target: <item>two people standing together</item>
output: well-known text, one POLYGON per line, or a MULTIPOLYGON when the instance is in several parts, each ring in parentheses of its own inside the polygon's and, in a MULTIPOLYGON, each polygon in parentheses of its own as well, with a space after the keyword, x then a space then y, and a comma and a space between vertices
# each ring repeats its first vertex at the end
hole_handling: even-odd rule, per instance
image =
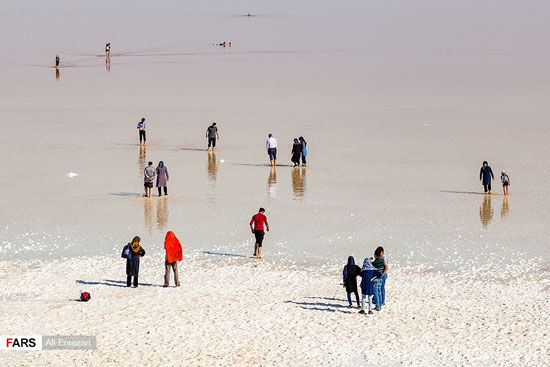
POLYGON ((148 162, 148 166, 144 170, 144 188, 146 197, 151 197, 154 178, 156 177, 156 186, 158 189, 158 193, 159 197, 162 196, 162 188, 164 191, 164 195, 168 195, 167 190, 167 184, 169 177, 168 171, 162 160, 155 169, 153 166, 153 162, 148 162))
MULTIPOLYGON (((484 187, 484 192, 490 194, 492 189, 491 185, 493 178, 494 180, 494 175, 491 167, 489 166, 487 161, 483 161, 482 166, 480 169, 479 177, 484 187)), ((501 171, 501 177, 500 177, 503 188, 503 192, 505 196, 509 195, 509 186, 511 185, 511 181, 509 176, 505 171, 501 171)))

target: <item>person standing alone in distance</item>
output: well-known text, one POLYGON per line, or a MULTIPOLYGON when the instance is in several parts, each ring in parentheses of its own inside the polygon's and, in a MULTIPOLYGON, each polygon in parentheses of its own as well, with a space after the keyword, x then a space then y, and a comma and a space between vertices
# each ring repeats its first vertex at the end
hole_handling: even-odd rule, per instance
POLYGON ((480 182, 481 180, 484 187, 484 192, 490 194, 491 194, 491 182, 493 178, 494 180, 494 175, 492 170, 487 161, 484 161, 480 170, 480 182))
POLYGON ((215 149, 216 143, 216 139, 219 139, 218 129, 215 122, 213 122, 211 126, 208 127, 206 132, 206 136, 208 140, 208 146, 207 151, 211 151, 210 150, 211 147, 213 152, 215 149))
POLYGON ((259 260, 261 257, 262 245, 265 233, 264 230, 264 222, 265 224, 266 231, 270 231, 269 226, 267 219, 265 215, 265 208, 260 208, 258 213, 253 216, 250 222, 250 227, 252 232, 255 236, 255 245, 254 254, 259 260))
POLYGON ((139 132, 139 136, 140 144, 141 145, 143 140, 143 144, 146 144, 146 130, 145 132, 146 127, 145 118, 142 118, 140 122, 137 124, 137 128, 139 132))
POLYGON ((269 155, 270 161, 271 166, 274 167, 276 166, 277 152, 277 141, 275 137, 270 133, 269 135, 268 133, 268 139, 266 143, 266 147, 268 155, 269 155))

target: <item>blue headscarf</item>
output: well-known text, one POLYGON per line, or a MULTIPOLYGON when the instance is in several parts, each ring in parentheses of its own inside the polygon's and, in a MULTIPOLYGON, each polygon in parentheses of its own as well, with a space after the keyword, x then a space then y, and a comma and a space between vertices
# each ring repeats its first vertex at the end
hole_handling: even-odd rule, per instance
POLYGON ((164 168, 164 163, 165 162, 161 161, 159 163, 159 168, 164 168))
POLYGON ((372 264, 369 258, 365 258, 363 265, 362 270, 363 271, 377 270, 372 264))

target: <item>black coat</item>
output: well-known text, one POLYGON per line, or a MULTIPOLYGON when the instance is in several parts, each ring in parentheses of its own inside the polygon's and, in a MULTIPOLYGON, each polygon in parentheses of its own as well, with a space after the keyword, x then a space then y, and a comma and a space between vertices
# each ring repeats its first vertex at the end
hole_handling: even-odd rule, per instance
POLYGON ((346 292, 351 293, 357 291, 357 279, 356 281, 357 276, 361 275, 361 269, 358 265, 354 265, 350 268, 347 264, 346 267, 346 277, 344 280, 344 284, 346 288, 346 292))
POLYGON ((293 144, 292 152, 292 156, 291 161, 295 163, 298 163, 300 160, 301 155, 302 151, 302 144, 300 143, 296 144, 293 144))
POLYGON ((482 183, 485 185, 491 184, 491 180, 494 179, 494 175, 492 170, 490 166, 486 165, 488 166, 481 167, 480 172, 480 180, 482 180, 482 183))
POLYGON ((137 254, 130 250, 131 255, 131 259, 127 259, 126 268, 126 272, 127 276, 133 276, 137 277, 139 273, 140 257, 145 255, 145 251, 142 247, 139 252, 137 254))

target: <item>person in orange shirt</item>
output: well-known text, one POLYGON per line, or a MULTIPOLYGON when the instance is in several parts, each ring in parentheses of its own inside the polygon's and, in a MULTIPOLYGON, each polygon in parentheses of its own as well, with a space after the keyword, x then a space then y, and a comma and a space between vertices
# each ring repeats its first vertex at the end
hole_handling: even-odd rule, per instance
POLYGON ((266 228, 269 232, 269 225, 267 221, 267 217, 265 215, 265 208, 260 208, 258 213, 253 216, 250 222, 250 227, 252 232, 255 236, 255 245, 254 254, 259 260, 261 257, 262 245, 265 233, 264 230, 264 223, 266 228))
POLYGON ((172 231, 168 231, 165 237, 164 247, 166 252, 164 284, 163 287, 169 287, 170 269, 172 269, 174 273, 174 278, 175 286, 178 287, 180 286, 178 275, 178 271, 177 262, 183 260, 182 251, 182 247, 180 242, 172 231))

